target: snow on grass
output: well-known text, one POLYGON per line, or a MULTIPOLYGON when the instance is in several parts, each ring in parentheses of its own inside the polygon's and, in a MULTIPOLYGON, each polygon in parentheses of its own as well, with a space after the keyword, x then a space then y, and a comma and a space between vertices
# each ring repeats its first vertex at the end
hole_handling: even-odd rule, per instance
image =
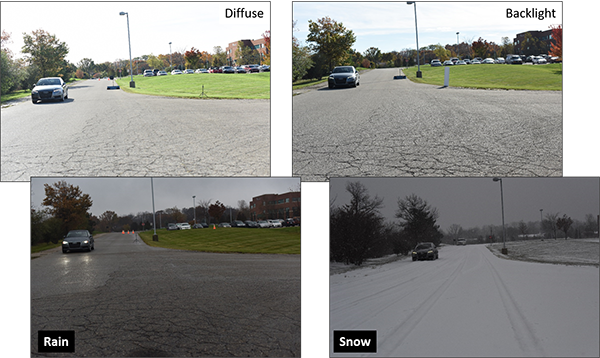
POLYGON ((600 239, 555 239, 545 240, 533 240, 514 242, 507 242, 506 247, 508 251, 508 255, 501 254, 502 243, 487 245, 488 249, 498 257, 516 260, 569 265, 584 265, 599 266, 600 260, 600 239))

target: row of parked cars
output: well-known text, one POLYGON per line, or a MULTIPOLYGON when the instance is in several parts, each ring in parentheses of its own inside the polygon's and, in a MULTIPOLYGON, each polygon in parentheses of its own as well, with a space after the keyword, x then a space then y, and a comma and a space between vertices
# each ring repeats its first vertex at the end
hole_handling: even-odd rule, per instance
POLYGON ((224 228, 231 227, 260 228, 285 227, 300 226, 300 221, 296 218, 289 218, 287 219, 274 219, 254 221, 249 220, 243 221, 237 220, 230 223, 225 222, 217 225, 215 224, 209 224, 205 222, 195 224, 191 226, 187 223, 169 223, 167 226, 167 230, 174 230, 197 229, 207 228, 213 225, 224 228))
POLYGON ((506 59, 499 57, 495 59, 491 58, 483 59, 479 57, 472 59, 463 59, 461 60, 455 57, 441 63, 439 59, 435 59, 430 62, 430 66, 434 67, 458 65, 481 64, 521 64, 529 62, 535 64, 557 63, 561 60, 557 57, 551 57, 547 55, 532 56, 516 55, 507 55, 506 59))
MULTIPOLYGON (((186 69, 182 71, 177 69, 171 71, 171 75, 187 74, 202 73, 247 73, 270 72, 270 66, 266 65, 245 65, 243 66, 225 66, 204 68, 196 69, 197 70, 190 69, 186 69)), ((154 69, 145 69, 143 75, 145 77, 162 76, 166 76, 167 72, 162 70, 154 69)))

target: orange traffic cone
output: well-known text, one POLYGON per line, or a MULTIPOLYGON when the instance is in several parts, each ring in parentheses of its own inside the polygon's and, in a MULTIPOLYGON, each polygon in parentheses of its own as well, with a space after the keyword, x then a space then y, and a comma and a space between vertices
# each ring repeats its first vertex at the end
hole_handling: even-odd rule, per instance
POLYGON ((135 234, 135 232, 136 231, 132 230, 132 234, 135 234))
POLYGON ((125 234, 123 229, 122 234, 125 234))
POLYGON ((128 234, 130 234, 129 229, 127 233, 128 234))
POLYGON ((216 229, 216 227, 217 226, 213 225, 213 229, 216 229))

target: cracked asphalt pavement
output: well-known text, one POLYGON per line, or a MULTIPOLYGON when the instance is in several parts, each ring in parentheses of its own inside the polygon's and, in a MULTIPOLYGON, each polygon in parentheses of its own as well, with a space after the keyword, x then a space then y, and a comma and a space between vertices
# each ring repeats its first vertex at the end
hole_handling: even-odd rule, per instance
POLYGON ((303 181, 324 181, 332 177, 363 176, 394 177, 404 176, 562 176, 562 91, 516 91, 455 88, 413 83, 407 79, 394 81, 393 76, 398 74, 398 69, 377 69, 362 73, 358 88, 329 89, 325 86, 293 96, 293 175, 301 177, 303 181))
POLYGON ((31 260, 31 356, 126 357, 220 357, 224 356, 281 357, 300 357, 300 255, 222 254, 194 252, 149 247, 131 234, 112 233, 96 236, 95 251, 63 254, 59 248, 31 260), (37 353, 37 336, 39 330, 75 330, 75 353, 37 353))
POLYGON ((27 181, 32 176, 270 176, 270 100, 237 100, 187 99, 132 94, 119 90, 106 90, 113 81, 101 80, 79 81, 69 87, 69 99, 64 102, 46 102, 35 105, 28 101, 1 108, 1 181, 27 181))

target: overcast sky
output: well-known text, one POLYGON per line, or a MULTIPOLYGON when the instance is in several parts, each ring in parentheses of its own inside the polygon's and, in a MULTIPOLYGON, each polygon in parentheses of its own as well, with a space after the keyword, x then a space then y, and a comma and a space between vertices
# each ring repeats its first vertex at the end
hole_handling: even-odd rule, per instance
MULTIPOLYGON (((238 200, 245 200, 248 205, 253 197, 265 194, 280 194, 292 191, 299 191, 301 181, 297 178, 153 178, 155 211, 171 208, 176 206, 180 209, 193 206, 193 195, 197 206, 202 201, 211 200, 212 204, 218 200, 226 206, 238 208, 238 200)), ((114 211, 121 216, 145 211, 152 212, 151 182, 150 178, 31 178, 31 193, 32 207, 37 209, 42 208, 42 202, 45 197, 44 184, 53 184, 61 180, 65 180, 69 184, 79 187, 84 194, 89 194, 94 203, 90 210, 94 215, 98 216, 108 210, 114 211)))
MULTIPOLYGON (((459 42, 472 42, 480 37, 500 45, 502 37, 508 37, 512 40, 517 33, 535 30, 543 31, 548 30, 550 25, 562 24, 562 4, 558 2, 417 2, 417 21, 420 47, 436 44, 455 44, 457 40, 456 32, 459 32, 459 42), (523 11, 528 8, 555 10, 555 18, 545 19, 507 18, 507 9, 523 11)), ((345 27, 353 31, 356 36, 356 42, 352 47, 362 53, 370 47, 378 47, 382 52, 397 51, 407 48, 416 49, 414 5, 407 5, 405 0, 398 2, 293 2, 293 17, 297 22, 295 36, 305 44, 308 33, 308 20, 314 21, 327 16, 338 22, 342 22, 345 27)))
MULTIPOLYGON (((438 223, 443 230, 447 230, 449 226, 456 223, 465 228, 488 225, 502 225, 502 220, 500 183, 488 178, 338 178, 330 180, 331 200, 335 199, 334 206, 341 206, 350 202, 350 196, 344 188, 349 181, 358 181, 365 184, 372 199, 377 196, 384 199, 384 207, 381 212, 387 219, 399 222, 394 216, 398 208, 397 201, 413 193, 425 200, 433 207, 437 208, 439 215, 438 223)), ((505 224, 521 221, 540 221, 540 209, 543 209, 543 215, 554 213, 565 214, 575 220, 584 220, 586 214, 598 215, 600 210, 600 178, 503 178, 502 183, 504 194, 505 224)))
POLYGON ((153 54, 169 54, 169 41, 173 52, 189 50, 193 47, 213 54, 213 47, 220 45, 224 51, 228 43, 244 39, 259 39, 265 31, 270 29, 270 2, 140 2, 135 3, 129 2, 1 2, 1 28, 12 34, 11 39, 14 43, 7 45, 18 58, 23 56, 20 52, 23 45, 23 32, 30 34, 34 30, 43 29, 67 44, 69 48, 68 61, 76 64, 83 58, 91 58, 96 64, 119 59, 129 59, 129 49, 126 16, 120 16, 119 12, 129 12, 132 57, 153 54), (225 18, 225 8, 243 8, 247 10, 262 10, 264 14, 263 19, 225 18))

